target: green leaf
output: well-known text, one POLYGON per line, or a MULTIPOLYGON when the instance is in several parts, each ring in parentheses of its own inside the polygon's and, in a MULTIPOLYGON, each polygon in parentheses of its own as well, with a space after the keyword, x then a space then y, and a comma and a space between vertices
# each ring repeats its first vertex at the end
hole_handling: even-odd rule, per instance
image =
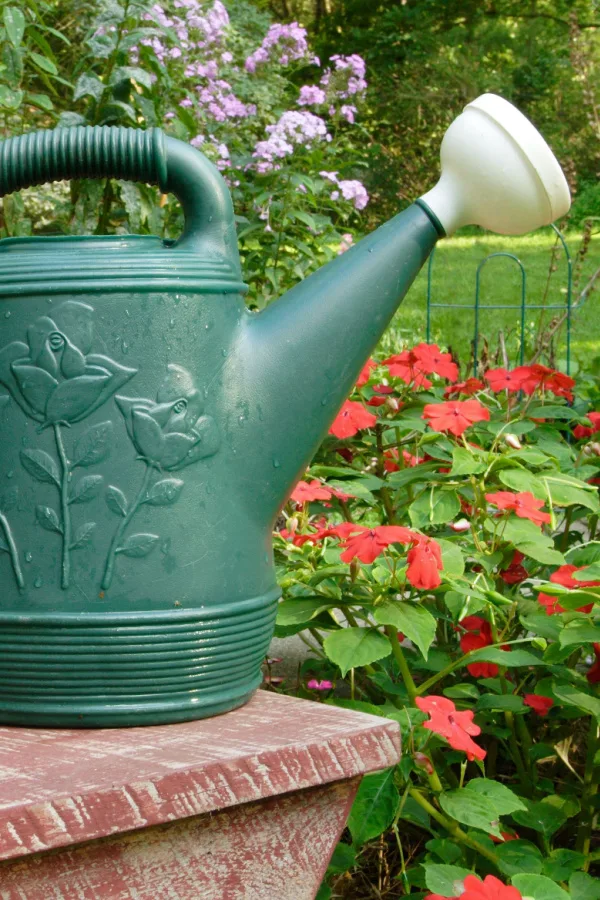
POLYGON ((543 665, 543 660, 526 650, 519 648, 507 651, 503 650, 498 647, 486 647, 472 652, 467 661, 468 664, 479 661, 495 663, 501 666, 514 667, 520 666, 543 665))
POLYGON ((554 505, 565 506, 577 504, 585 507, 596 513, 600 509, 596 488, 563 473, 554 475, 540 474, 540 478, 546 485, 554 505))
POLYGON ((444 574, 451 576, 461 576, 465 570, 465 565, 463 553, 458 545, 448 540, 436 538, 441 550, 444 574))
POLYGON ((520 713, 526 711, 522 698, 512 694, 500 695, 495 694, 485 694, 479 698, 476 707, 477 711, 491 710, 496 711, 510 711, 514 713, 520 713))
POLYGON ((569 407, 560 405, 542 405, 542 406, 531 408, 528 413, 531 418, 572 420, 580 418, 579 414, 569 407))
POLYGON ((572 874, 569 880, 569 886, 572 900, 600 900, 600 878, 594 877, 582 872, 577 872, 572 874))
POLYGON ((469 875, 474 874, 471 870, 458 866, 428 863, 423 863, 422 866, 425 872, 425 882, 428 890, 447 898, 458 897, 464 892, 464 879, 469 875))
POLYGON ((25 17, 20 9, 12 7, 5 7, 3 11, 3 20, 6 31, 7 37, 14 47, 18 47, 21 43, 25 29, 26 22, 25 17))
POLYGON ((155 483, 149 490, 146 497, 143 502, 153 506, 166 506, 176 502, 180 494, 184 484, 182 480, 174 478, 166 478, 155 483))
POLYGON ((347 824, 352 836, 353 844, 358 847, 383 833, 391 824, 395 816, 399 802, 399 795, 394 780, 394 767, 379 772, 366 775, 362 780, 351 810, 347 824))
POLYGON ((40 69, 52 75, 57 75, 58 71, 54 62, 46 57, 34 51, 29 51, 29 56, 40 69))
POLYGON ((125 80, 132 80, 140 85, 149 89, 152 87, 152 77, 150 73, 140 67, 122 66, 115 69, 112 74, 110 81, 111 86, 125 80))
POLYGON ((450 473, 451 476, 458 476, 474 474, 479 474, 485 471, 486 467, 486 463, 464 448, 459 446, 454 446, 452 453, 452 467, 450 473))
POLYGON ((73 541, 70 546, 70 550, 80 549, 90 544, 92 535, 96 527, 96 523, 88 522, 82 525, 78 528, 73 541))
POLYGON ((305 598, 291 599, 280 602, 277 612, 277 625, 287 625, 307 623, 321 612, 334 606, 334 604, 322 597, 313 597, 311 598, 305 598))
POLYGON ((579 620, 573 620, 561 629, 559 639, 561 647, 577 644, 590 643, 600 643, 600 625, 594 625, 591 621, 579 620))
POLYGON ((532 900, 571 900, 569 894, 548 878, 542 875, 525 873, 513 876, 511 880, 513 886, 517 888, 521 893, 523 897, 532 898, 532 900))
POLYGON ((550 857, 545 861, 542 874, 556 882, 561 881, 566 881, 571 875, 575 871, 582 868, 586 861, 586 855, 566 848, 557 848, 551 852, 550 857))
POLYGON ((6 85, 0 84, 0 106, 10 109, 17 109, 20 105, 23 99, 23 92, 20 90, 11 90, 6 85))
POLYGON ((482 830, 487 834, 492 834, 501 839, 498 818, 499 814, 494 806, 489 800, 466 788, 462 788, 440 794, 438 798, 440 805, 445 813, 460 823, 482 830))
POLYGON ((577 707, 585 712, 590 714, 600 720, 600 699, 586 693, 567 683, 553 682, 552 687, 552 691, 560 700, 569 705, 577 707))
POLYGON ((89 428, 80 436, 74 447, 72 467, 88 467, 100 463, 110 454, 113 432, 113 426, 111 421, 105 421, 89 428))
POLYGON ((340 668, 343 678, 351 668, 370 664, 389 655, 391 651, 391 647, 387 638, 376 630, 364 627, 351 627, 341 629, 330 634, 324 641, 323 648, 328 658, 340 668))
POLYGON ((106 501, 107 505, 112 512, 123 517, 127 516, 128 508, 128 502, 123 492, 117 487, 112 485, 107 488, 106 495, 106 501))
MULTIPOLYGON (((595 581, 600 580, 600 562, 596 561, 595 562, 585 567, 582 571, 573 573, 574 580, 579 581, 595 581)), ((581 563, 576 563, 574 564, 578 565, 581 563)))
POLYGON ((409 638, 420 650, 424 658, 427 659, 429 649, 435 636, 436 620, 423 605, 406 601, 385 601, 382 605, 375 608, 374 615, 376 621, 383 625, 392 625, 409 638))
POLYGON ((408 510, 412 526, 416 528, 424 528, 433 524, 445 524, 452 520, 460 511, 460 501, 457 493, 432 486, 421 494, 411 505, 408 510))
POLYGON ((443 695, 451 699, 473 699, 478 700, 480 696, 480 692, 476 686, 468 682, 451 686, 443 689, 443 695))
POLYGON ((46 111, 52 111, 54 108, 51 98, 44 94, 27 92, 25 94, 25 101, 29 104, 46 111))
POLYGON ((341 874, 347 871, 355 865, 356 861, 356 850, 350 845, 341 842, 336 845, 328 867, 328 871, 335 874, 341 874))
POLYGON ((500 782, 485 778, 474 778, 469 781, 466 789, 488 799, 493 805, 500 815, 508 815, 517 810, 525 810, 526 807, 522 800, 511 790, 500 782))
POLYGON ((526 555, 540 562, 551 565, 564 563, 564 556, 554 548, 553 540, 543 533, 540 528, 529 520, 511 516, 504 525, 503 538, 509 542, 526 555))
POLYGON ((35 510, 36 514, 36 519, 39 525, 46 530, 62 534, 63 529, 59 521, 58 516, 55 510, 49 507, 41 505, 38 505, 35 510))
POLYGON ((540 874, 542 870, 542 858, 540 850, 533 844, 524 840, 518 839, 497 845, 495 849, 499 862, 499 867, 503 874, 510 876, 527 872, 533 874, 540 874))
POLYGON ((100 100, 107 86, 95 76, 83 74, 78 78, 74 88, 73 101, 76 101, 86 96, 92 96, 96 101, 100 100))
POLYGON ((20 456, 21 462, 26 471, 39 482, 52 484, 60 486, 60 478, 58 466, 49 454, 44 451, 38 449, 28 450, 21 450, 20 456))
MULTIPOLYGON (((569 549, 565 554, 567 558, 568 562, 576 566, 591 566, 591 564, 600 561, 600 541, 590 541, 584 544, 577 545, 569 549)), ((573 573, 575 578, 579 577, 584 580, 588 580, 584 572, 573 573)), ((589 580, 600 580, 600 566, 595 570, 598 574, 598 578, 590 578, 589 580)))
POLYGON ((434 473, 436 473, 439 466, 438 462, 420 463, 418 466, 408 467, 392 473, 388 476, 387 481, 390 486, 396 489, 401 488, 411 483, 416 482, 428 481, 434 473))
POLYGON ((527 805, 527 811, 515 811, 512 816, 517 823, 525 827, 530 828, 543 834, 548 837, 557 831, 567 821, 568 817, 563 809, 558 808, 544 801, 538 802, 529 802, 527 805))
POLYGON ((530 472, 520 468, 501 469, 498 474, 499 480, 507 487, 511 490, 518 492, 529 492, 539 499, 547 499, 547 492, 544 483, 530 472))

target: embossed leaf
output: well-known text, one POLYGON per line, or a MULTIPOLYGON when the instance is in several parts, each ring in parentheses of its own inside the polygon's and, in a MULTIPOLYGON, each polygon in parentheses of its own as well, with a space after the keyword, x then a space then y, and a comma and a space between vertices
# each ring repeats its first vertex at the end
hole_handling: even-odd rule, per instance
POLYGON ((103 477, 99 475, 89 475, 81 478, 74 488, 69 501, 71 503, 82 503, 89 502, 97 496, 101 488, 103 481, 103 477))
POLYGON ((37 412, 44 413, 50 397, 58 385, 57 380, 50 375, 45 369, 33 366, 15 364, 12 368, 19 387, 23 396, 29 405, 37 412))
POLYGON ((100 396, 105 386, 110 379, 109 375, 84 375, 61 383, 52 394, 47 404, 46 415, 49 422, 71 422, 85 415, 94 405, 100 396))
POLYGON ((78 528, 73 541, 69 549, 81 549, 89 544, 93 533, 96 527, 96 523, 88 522, 78 528))
POLYGON ((128 507, 128 502, 123 492, 118 487, 110 485, 106 492, 106 502, 110 510, 115 513, 124 517, 127 515, 128 507))
POLYGON ((165 506, 173 503, 179 498, 184 483, 181 479, 169 478, 156 482, 149 491, 145 503, 155 506, 165 506))
POLYGON ((20 455, 21 463, 28 473, 37 480, 41 482, 54 484, 59 486, 60 482, 60 478, 57 465, 50 455, 44 451, 38 449, 28 450, 21 451, 20 455))
POLYGON ((108 456, 110 452, 113 429, 113 424, 109 421, 105 421, 86 430, 77 441, 74 448, 74 456, 73 467, 88 467, 101 462, 108 456))
POLYGON ((136 558, 141 558, 150 554, 159 540, 159 535, 141 533, 130 536, 122 547, 118 548, 117 552, 129 557, 136 558))
POLYGON ((0 497, 0 511, 6 513, 12 510, 17 506, 18 500, 18 489, 16 486, 6 490, 0 497))
POLYGON ((62 528, 55 510, 46 506, 40 505, 36 507, 36 518, 39 524, 46 530, 56 532, 62 534, 62 528))

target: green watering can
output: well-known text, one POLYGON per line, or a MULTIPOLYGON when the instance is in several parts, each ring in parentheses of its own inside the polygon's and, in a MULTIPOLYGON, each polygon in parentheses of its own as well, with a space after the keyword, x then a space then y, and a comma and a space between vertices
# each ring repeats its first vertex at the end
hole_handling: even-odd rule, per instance
POLYGON ((557 161, 535 128, 505 100, 487 93, 469 105, 447 132, 442 147, 442 178, 431 192, 258 315, 246 309, 230 195, 219 172, 201 153, 157 130, 79 126, 29 134, 0 143, 0 195, 56 179, 106 176, 156 184, 179 197, 185 216, 185 231, 175 243, 152 236, 49 237, 11 238, 0 243, 0 724, 55 727, 98 727, 169 723, 215 715, 246 703, 261 682, 261 665, 271 639, 280 591, 275 581, 271 537, 275 517, 308 464, 397 307, 437 240, 467 222, 514 235, 549 223, 569 209, 569 191, 557 161))

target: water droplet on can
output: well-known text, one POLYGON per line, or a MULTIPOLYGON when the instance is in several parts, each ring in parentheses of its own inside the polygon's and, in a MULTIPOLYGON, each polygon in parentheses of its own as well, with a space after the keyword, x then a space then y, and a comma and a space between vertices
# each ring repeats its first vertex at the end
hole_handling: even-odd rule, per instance
POLYGON ((37 590, 43 586, 43 581, 42 577, 38 576, 35 580, 34 582, 34 586, 37 590))
POLYGON ((273 462, 273 467, 275 468, 279 468, 281 465, 280 461, 278 459, 274 458, 272 462, 273 462))

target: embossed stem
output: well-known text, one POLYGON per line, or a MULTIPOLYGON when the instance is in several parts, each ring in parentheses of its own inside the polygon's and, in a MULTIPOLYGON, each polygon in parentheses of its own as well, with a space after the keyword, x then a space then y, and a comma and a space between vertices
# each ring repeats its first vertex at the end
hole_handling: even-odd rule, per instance
POLYGON ((113 580, 116 558, 119 550, 119 546, 127 528, 132 520, 139 507, 142 503, 147 493, 152 469, 150 465, 146 464, 146 469, 142 483, 139 492, 127 513, 120 524, 112 540, 108 555, 104 574, 101 586, 103 590, 107 590, 110 586, 113 580))
POLYGON ((8 547, 12 565, 15 576, 20 589, 24 589, 25 583, 20 563, 18 551, 12 533, 9 523, 5 515, 0 512, 0 524, 4 533, 8 547))
POLYGON ((70 556, 71 534, 71 523, 69 505, 69 484, 71 471, 63 441, 60 426, 57 422, 54 426, 55 439, 61 464, 62 473, 60 490, 61 496, 61 508, 63 535, 62 574, 62 589, 68 589, 70 585, 70 556))

